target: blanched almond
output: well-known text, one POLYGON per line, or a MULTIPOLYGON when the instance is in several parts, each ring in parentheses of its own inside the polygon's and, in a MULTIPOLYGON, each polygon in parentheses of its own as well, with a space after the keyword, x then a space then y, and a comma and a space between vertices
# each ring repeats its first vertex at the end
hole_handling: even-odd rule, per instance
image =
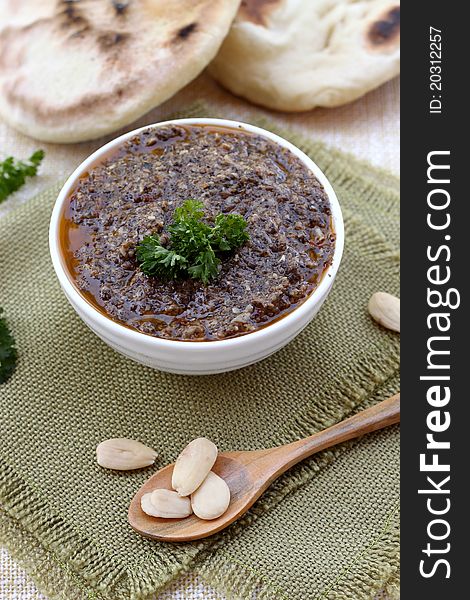
POLYGON ((375 321, 387 328, 400 333, 400 299, 390 294, 383 292, 378 292, 373 294, 369 301, 368 308, 370 314, 375 321))
POLYGON ((228 486, 225 481, 212 471, 210 471, 201 486, 191 495, 191 505, 194 512, 198 517, 205 520, 209 520, 217 518, 223 514, 228 508, 230 501, 230 491, 228 486))
POLYGON ((206 438, 197 438, 189 443, 180 454, 175 464, 172 476, 172 487, 178 492, 180 496, 188 496, 198 488, 204 480, 214 464, 216 460, 218 452, 217 447, 211 441, 206 438))
POLYGON ((158 489, 145 494, 141 498, 141 508, 147 515, 162 518, 184 518, 192 514, 192 510, 189 498, 184 498, 178 495, 176 492, 164 489, 158 489))
POLYGON ((141 507, 143 512, 150 516, 158 517, 159 515, 151 500, 151 497, 153 492, 151 492, 144 494, 141 498, 141 507))
POLYGON ((150 500, 155 512, 154 516, 165 518, 184 518, 192 514, 191 502, 189 498, 180 496, 177 492, 164 489, 157 489, 152 492, 150 500))
POLYGON ((153 465, 158 453, 138 441, 125 438, 113 438, 104 441, 99 444, 96 449, 97 461, 100 466, 104 468, 116 470, 131 470, 153 465))

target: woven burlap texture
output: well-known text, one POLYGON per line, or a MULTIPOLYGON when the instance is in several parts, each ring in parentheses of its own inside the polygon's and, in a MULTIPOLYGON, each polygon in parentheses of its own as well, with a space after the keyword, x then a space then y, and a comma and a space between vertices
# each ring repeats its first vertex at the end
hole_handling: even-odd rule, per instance
POLYGON ((153 469, 121 475, 100 470, 95 463, 94 448, 100 440, 114 436, 135 437, 160 451, 158 466, 168 463, 191 437, 207 434, 222 450, 259 448, 284 443, 312 433, 397 390, 398 337, 373 324, 366 311, 368 297, 379 289, 398 294, 398 199, 396 179, 316 142, 308 142, 280 131, 305 150, 327 174, 336 190, 345 213, 347 249, 331 296, 314 322, 286 348, 256 366, 221 376, 192 378, 159 373, 131 362, 110 350, 82 324, 60 292, 48 255, 47 226, 58 188, 49 190, 0 221, 0 303, 5 309, 20 349, 20 363, 14 376, 0 391, 1 476, 0 491, 2 541, 25 566, 50 598, 80 598, 138 599, 157 592, 187 568, 197 569, 203 578, 234 598, 251 598, 255 589, 258 598, 304 600, 312 598, 367 599, 384 587, 394 592, 398 565, 397 522, 398 475, 398 429, 394 428, 316 455, 281 478, 242 520, 217 537, 192 545, 157 544, 140 538, 126 525, 127 507, 131 496, 153 469))

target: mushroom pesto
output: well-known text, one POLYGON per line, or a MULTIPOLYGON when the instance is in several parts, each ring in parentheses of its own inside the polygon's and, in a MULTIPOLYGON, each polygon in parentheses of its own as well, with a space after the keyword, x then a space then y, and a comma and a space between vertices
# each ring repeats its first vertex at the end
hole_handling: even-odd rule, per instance
POLYGON ((168 125, 145 129, 82 175, 65 204, 61 222, 61 247, 70 277, 85 298, 108 317, 126 326, 156 337, 175 340, 212 341, 244 335, 268 325, 293 310, 314 291, 332 260, 335 243, 330 204, 325 190, 305 164, 289 150, 260 135, 237 129, 205 125, 168 125), (206 282, 188 276, 172 279, 146 275, 139 267, 136 250, 147 236, 155 236, 163 248, 171 246, 169 233, 175 213, 190 198, 198 200, 206 225, 213 228, 218 215, 238 214, 246 221, 247 240, 237 248, 224 253, 217 265, 217 274, 206 282))

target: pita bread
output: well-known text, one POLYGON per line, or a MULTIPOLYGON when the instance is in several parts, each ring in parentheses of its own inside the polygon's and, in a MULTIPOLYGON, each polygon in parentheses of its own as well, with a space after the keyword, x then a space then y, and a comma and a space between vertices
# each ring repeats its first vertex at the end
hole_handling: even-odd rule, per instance
POLYGON ((334 107, 356 99, 399 73, 400 8, 397 2, 388 0, 244 0, 230 31, 209 70, 220 83, 234 93, 260 105, 284 111, 304 111, 319 106, 334 107))
POLYGON ((241 0, 0 0, 0 115, 16 129, 41 140, 55 142, 75 142, 96 138, 125 126, 167 99, 200 73, 215 55, 237 11, 241 0))

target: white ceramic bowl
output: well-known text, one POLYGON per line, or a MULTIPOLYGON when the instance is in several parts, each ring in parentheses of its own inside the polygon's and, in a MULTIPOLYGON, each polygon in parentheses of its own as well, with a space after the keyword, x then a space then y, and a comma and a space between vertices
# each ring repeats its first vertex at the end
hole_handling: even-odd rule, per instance
POLYGON ((159 370, 187 375, 220 373, 244 367, 263 359, 280 349, 295 337, 316 315, 332 287, 342 256, 344 240, 344 228, 341 209, 334 191, 326 177, 315 163, 295 146, 273 133, 248 124, 222 119, 193 118, 162 122, 149 127, 157 127, 169 124, 209 124, 233 128, 261 135, 290 150, 308 167, 323 186, 329 198, 336 237, 336 243, 332 262, 319 285, 302 304, 282 318, 263 328, 239 337, 224 340, 203 342, 175 341, 157 338, 128 328, 110 319, 100 312, 82 296, 68 275, 60 249, 59 238, 59 226, 64 204, 81 174, 86 171, 107 153, 149 126, 127 133, 108 143, 96 151, 79 166, 68 179, 57 198, 51 218, 49 239, 52 262, 61 286, 68 300, 82 319, 101 339, 118 352, 140 363, 159 370))

